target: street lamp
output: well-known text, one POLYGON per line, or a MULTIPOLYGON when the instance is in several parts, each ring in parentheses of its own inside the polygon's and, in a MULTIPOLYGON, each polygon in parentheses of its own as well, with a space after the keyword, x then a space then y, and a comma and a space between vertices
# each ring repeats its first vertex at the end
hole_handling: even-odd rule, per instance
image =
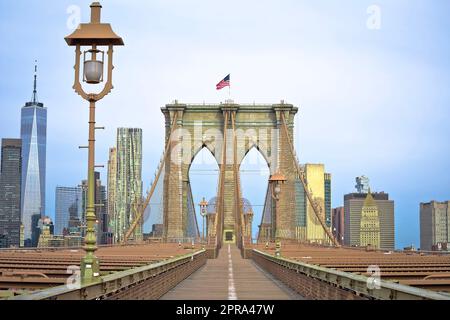
POLYGON ((199 203, 200 209, 200 213, 203 219, 202 228, 202 240, 204 243, 205 237, 205 220, 207 213, 207 209, 208 203, 204 197, 203 200, 199 203))
POLYGON ((252 209, 250 207, 244 217, 245 224, 244 225, 244 235, 251 244, 252 242, 252 228, 254 213, 252 209))
POLYGON ((95 168, 100 166, 95 166, 95 131, 102 128, 96 127, 95 114, 95 103, 100 100, 110 93, 113 88, 112 82, 113 60, 113 46, 124 46, 122 38, 115 34, 112 29, 110 24, 101 23, 101 6, 99 2, 93 2, 91 5, 91 19, 90 23, 83 23, 70 35, 65 38, 65 40, 69 46, 75 46, 75 79, 73 88, 77 94, 90 103, 89 128, 89 141, 88 150, 88 191, 86 211, 86 225, 85 248, 86 254, 81 263, 81 278, 84 283, 88 283, 96 280, 100 275, 99 263, 98 259, 94 254, 97 249, 96 242, 95 226, 96 220, 95 205, 95 168), (104 52, 98 48, 103 46, 108 48, 107 57, 108 57, 107 74, 107 80, 102 91, 98 94, 92 93, 88 93, 84 90, 80 81, 80 67, 81 47, 89 48, 83 52, 83 71, 82 80, 88 84, 99 84, 104 81, 104 62, 105 56, 104 52))
MULTIPOLYGON (((287 180, 284 175, 279 172, 277 172, 270 177, 269 182, 271 184, 272 188, 272 197, 275 201, 275 212, 277 216, 279 213, 279 203, 281 191, 281 185, 285 183, 287 180)), ((276 215, 273 215, 272 223, 274 224, 272 227, 272 235, 273 233, 274 228, 276 228, 276 223, 274 223, 276 219, 276 215)), ((277 234, 274 235, 277 236, 277 234)))

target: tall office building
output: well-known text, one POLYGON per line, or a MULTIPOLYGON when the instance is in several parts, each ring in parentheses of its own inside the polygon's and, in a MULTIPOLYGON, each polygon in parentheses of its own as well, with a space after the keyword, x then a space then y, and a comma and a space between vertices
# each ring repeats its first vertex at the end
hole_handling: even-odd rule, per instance
POLYGON ((99 244, 108 244, 112 241, 109 241, 110 237, 109 232, 109 223, 107 207, 107 192, 106 188, 102 183, 99 176, 96 182, 96 200, 99 205, 96 209, 96 214, 98 223, 97 230, 97 240, 99 244))
POLYGON ((340 207, 332 209, 332 228, 334 237, 336 238, 341 245, 344 243, 344 207, 340 207))
POLYGON ((20 244, 21 214, 21 177, 22 155, 22 141, 19 139, 2 139, 1 152, 0 183, 0 235, 4 236, 4 247, 14 246, 19 248, 20 244))
POLYGON ((31 247, 37 247, 39 242, 39 238, 41 233, 40 224, 39 224, 42 218, 40 214, 37 214, 32 216, 32 230, 31 243, 31 247))
POLYGON ((109 222, 108 226, 110 230, 114 231, 114 221, 113 217, 115 216, 116 194, 117 169, 117 148, 110 148, 109 153, 108 169, 107 190, 107 208, 108 222, 109 222))
MULTIPOLYGON (((95 185, 94 202, 96 205, 95 209, 97 222, 96 226, 97 244, 108 244, 109 232, 109 225, 108 227, 109 220, 107 216, 107 196, 106 187, 102 183, 101 178, 99 172, 95 172, 95 185)), ((87 225, 86 224, 87 196, 88 184, 86 179, 82 183, 82 215, 81 220, 83 225, 87 225)), ((85 230, 84 228, 82 234, 84 237, 85 230)))
MULTIPOLYGON (((364 204, 368 196, 368 193, 352 193, 344 196, 344 214, 345 218, 344 227, 345 231, 344 238, 344 244, 348 246, 362 246, 361 239, 361 224, 364 204)), ((395 250, 395 236, 394 213, 394 201, 389 200, 389 194, 382 192, 380 193, 371 193, 375 205, 378 211, 380 242, 379 248, 383 249, 390 250, 395 250)), ((367 205, 363 213, 368 213, 368 209, 367 205)))
POLYGON ((378 208, 369 189, 369 191, 363 205, 361 213, 360 234, 360 246, 370 246, 379 249, 380 247, 380 224, 379 217, 378 208))
POLYGON ((31 244, 32 228, 32 216, 38 214, 42 216, 45 212, 45 191, 46 169, 46 160, 47 110, 42 103, 38 102, 37 95, 37 88, 36 84, 37 80, 36 69, 35 69, 33 94, 31 102, 27 102, 21 111, 21 128, 22 150, 22 187, 21 198, 22 222, 24 226, 24 237, 26 246, 31 244))
MULTIPOLYGON (((142 129, 130 128, 119 128, 117 132, 117 152, 116 163, 117 169, 116 173, 115 206, 113 221, 114 230, 113 230, 115 242, 119 242, 123 239, 125 234, 133 222, 135 217, 135 213, 133 205, 142 198, 142 129)), ((134 239, 142 238, 142 225, 136 228, 134 239)))
MULTIPOLYGON (((302 184, 300 180, 296 180, 296 224, 297 222, 296 234, 299 239, 315 243, 325 243, 327 239, 326 233, 315 213, 311 204, 308 200, 302 184)), ((331 213, 331 174, 325 172, 325 168, 323 164, 306 164, 304 168, 306 180, 309 190, 312 194, 314 199, 320 208, 320 218, 325 224, 327 228, 331 229, 332 225, 331 213)))
POLYGON ((325 172, 324 177, 324 201, 325 219, 325 223, 327 227, 331 229, 332 227, 332 207, 331 209, 332 204, 332 200, 331 195, 332 195, 331 188, 331 174, 325 172))
POLYGON ((63 187, 59 186, 56 188, 55 201, 55 235, 62 235, 65 233, 69 233, 69 221, 73 221, 77 219, 81 219, 82 205, 82 189, 79 187, 63 187))
POLYGON ((450 201, 442 202, 433 201, 428 203, 420 203, 420 249, 426 251, 431 251, 450 250, 450 201))

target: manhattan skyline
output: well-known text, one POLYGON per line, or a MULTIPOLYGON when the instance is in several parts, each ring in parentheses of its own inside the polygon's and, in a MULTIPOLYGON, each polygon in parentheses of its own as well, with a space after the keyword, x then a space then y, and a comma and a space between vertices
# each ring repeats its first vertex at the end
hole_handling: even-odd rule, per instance
MULTIPOLYGON (((164 147, 164 120, 159 108, 175 99, 185 102, 220 102, 228 98, 227 92, 215 92, 215 83, 231 71, 232 77, 232 97, 237 103, 268 102, 274 103, 282 99, 301 107, 297 120, 296 145, 301 163, 324 163, 332 176, 332 207, 343 205, 343 194, 354 192, 354 177, 364 174, 370 177, 372 190, 388 192, 396 204, 396 243, 399 248, 412 244, 419 245, 419 203, 433 200, 444 201, 450 198, 448 128, 450 95, 446 91, 449 81, 449 47, 446 33, 450 23, 446 17, 450 5, 443 0, 431 8, 423 1, 378 2, 382 15, 381 30, 369 30, 366 23, 369 16, 366 11, 372 1, 353 1, 344 6, 323 1, 312 4, 290 1, 281 2, 282 11, 272 2, 251 2, 244 4, 232 1, 225 6, 196 1, 189 5, 179 1, 168 5, 160 0, 147 3, 110 1, 105 15, 127 40, 125 48, 116 49, 115 94, 107 98, 98 109, 99 124, 107 126, 107 130, 98 134, 98 162, 107 165, 108 149, 114 145, 116 127, 137 127, 143 129, 143 190, 147 189, 164 147), (253 8, 257 8, 257 15, 249 16, 253 8)), ((0 49, 0 70, 9 76, 0 80, 0 136, 6 138, 20 137, 20 108, 32 93, 32 74, 35 58, 39 61, 39 97, 48 109, 46 214, 54 217, 54 190, 57 185, 76 186, 86 175, 86 153, 77 149, 87 140, 87 106, 72 90, 73 53, 61 40, 68 32, 67 24, 71 14, 66 11, 74 4, 81 8, 81 19, 86 20, 89 1, 20 1, 0 3, 1 33, 9 45, 0 49), (40 14, 39 24, 23 23, 40 14)), ((252 191, 243 178, 243 193, 252 203, 252 192, 265 193, 266 186, 252 191)), ((203 192, 193 187, 194 196, 203 192)))

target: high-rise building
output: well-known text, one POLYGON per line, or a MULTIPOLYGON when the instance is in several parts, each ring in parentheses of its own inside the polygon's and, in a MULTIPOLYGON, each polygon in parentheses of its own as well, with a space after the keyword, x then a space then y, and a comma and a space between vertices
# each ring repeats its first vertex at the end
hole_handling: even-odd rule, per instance
MULTIPOLYGON (((327 243, 327 236, 318 217, 316 215, 311 204, 308 200, 301 181, 297 179, 296 184, 296 219, 297 229, 296 234, 299 239, 314 243, 327 243)), ((306 164, 304 168, 307 185, 314 199, 320 208, 320 218, 330 230, 332 226, 331 211, 331 174, 325 172, 325 166, 322 164, 306 164)))
POLYGON ((41 233, 40 223, 42 219, 42 217, 40 214, 36 214, 32 216, 32 231, 31 242, 28 241, 28 245, 26 246, 36 247, 38 246, 39 240, 41 233))
POLYGON ((116 196, 117 182, 117 149, 112 147, 109 151, 108 171, 107 188, 107 201, 108 229, 112 231, 114 230, 114 222, 113 217, 115 217, 116 196))
POLYGON ((52 220, 48 217, 44 217, 39 219, 38 224, 39 234, 37 246, 35 247, 44 248, 50 247, 49 244, 49 240, 53 237, 54 231, 54 226, 52 220))
MULTIPOLYGON (((363 214, 363 210, 364 204, 368 196, 368 193, 352 193, 344 196, 344 214, 345 218, 344 227, 345 231, 344 238, 344 244, 348 246, 362 246, 361 241, 361 222, 363 214)), ((378 212, 380 235, 380 243, 379 247, 382 249, 391 250, 395 250, 395 235, 394 212, 394 201, 389 199, 389 194, 382 192, 380 193, 371 193, 378 212)), ((368 212, 366 206, 365 213, 368 212)))
POLYGON ((334 236, 341 245, 344 243, 344 207, 337 207, 339 208, 334 208, 332 211, 332 226, 333 234, 334 236))
POLYGON ((102 183, 99 176, 99 179, 97 180, 96 189, 96 195, 97 203, 100 204, 96 209, 97 221, 98 221, 97 234, 97 240, 99 244, 107 244, 111 241, 107 240, 110 238, 109 233, 109 222, 107 208, 107 192, 106 188, 102 183))
POLYGON ((360 246, 369 246, 373 248, 380 249, 380 223, 379 219, 378 208, 373 198, 369 189, 368 193, 363 205, 361 214, 360 233, 360 246))
POLYGON ((42 216, 45 212, 45 193, 46 171, 46 153, 47 119, 47 110, 42 103, 38 102, 36 84, 37 76, 35 71, 34 80, 34 87, 32 100, 26 103, 21 112, 21 128, 22 150, 22 187, 21 198, 22 222, 24 226, 24 238, 26 243, 31 243, 32 229, 32 216, 38 214, 42 216))
POLYGON ((20 245, 21 208, 21 177, 22 155, 22 141, 19 139, 2 139, 1 152, 0 183, 0 235, 5 235, 4 239, 7 247, 12 246, 19 247, 20 245))
POLYGON ((55 201, 55 234, 58 235, 69 234, 69 221, 77 219, 81 219, 82 202, 82 189, 79 187, 63 187, 59 186, 56 188, 55 201))
POLYGON ((420 249, 426 251, 431 251, 450 250, 450 201, 442 202, 433 201, 428 203, 420 203, 420 249))
MULTIPOLYGON (((95 195, 94 202, 96 205, 95 209, 97 221, 96 227, 97 241, 98 244, 108 244, 108 234, 109 230, 108 226, 107 207, 107 194, 105 186, 102 183, 99 172, 95 172, 95 195)), ((81 220, 83 225, 86 225, 87 196, 87 192, 88 188, 87 179, 82 182, 82 209, 81 220)), ((86 229, 83 229, 82 234, 84 235, 86 229)))
POLYGON ((331 174, 325 172, 324 177, 324 199, 325 219, 325 223, 327 227, 331 229, 332 225, 332 210, 331 206, 332 202, 331 194, 331 174))
POLYGON ((25 247, 24 231, 24 227, 22 223, 21 222, 20 229, 20 247, 25 247))
MULTIPOLYGON (((142 199, 142 129, 130 128, 119 128, 117 132, 117 164, 115 200, 115 209, 113 214, 114 238, 115 242, 119 242, 123 240, 125 234, 133 222, 135 217, 135 213, 134 206, 138 201, 142 199)), ((135 239, 142 239, 142 225, 137 227, 134 236, 135 239)))

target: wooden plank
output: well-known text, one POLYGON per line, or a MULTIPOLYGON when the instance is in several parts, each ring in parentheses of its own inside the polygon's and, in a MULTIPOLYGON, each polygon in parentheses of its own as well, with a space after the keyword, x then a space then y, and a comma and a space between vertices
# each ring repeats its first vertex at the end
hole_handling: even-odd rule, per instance
POLYGON ((292 300, 301 299, 301 297, 291 290, 271 277, 260 269, 250 260, 242 259, 239 249, 231 244, 229 253, 226 245, 220 250, 218 259, 208 260, 207 265, 195 273, 161 298, 164 300, 232 300, 236 299, 241 300, 292 300))

